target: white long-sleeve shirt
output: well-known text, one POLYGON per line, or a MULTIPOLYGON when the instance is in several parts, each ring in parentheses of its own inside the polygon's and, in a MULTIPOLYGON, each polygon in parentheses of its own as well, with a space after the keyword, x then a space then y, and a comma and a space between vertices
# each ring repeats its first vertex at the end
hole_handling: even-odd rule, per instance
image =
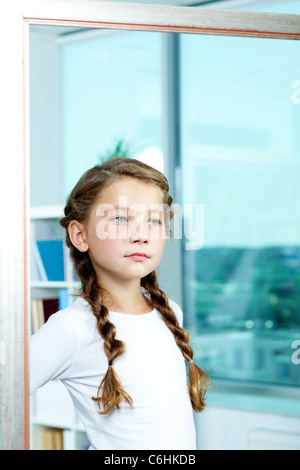
MULTIPOLYGON (((185 362, 172 334, 163 321, 160 313, 155 309, 148 314, 134 315, 109 311, 110 320, 116 327, 116 338, 125 342, 126 352, 115 360, 114 367, 121 381, 123 387, 133 400, 133 408, 123 401, 118 409, 114 408, 108 415, 100 415, 98 405, 92 398, 96 396, 98 388, 107 370, 108 360, 103 348, 103 340, 96 328, 96 320, 88 303, 83 298, 78 298, 73 305, 52 315, 44 326, 30 339, 30 393, 52 380, 60 380, 66 386, 84 426, 91 445, 90 449, 103 450, 141 449, 160 450, 192 450, 196 449, 193 413, 188 391, 185 362)), ((170 305, 182 326, 182 311, 176 303, 170 300, 170 305)))

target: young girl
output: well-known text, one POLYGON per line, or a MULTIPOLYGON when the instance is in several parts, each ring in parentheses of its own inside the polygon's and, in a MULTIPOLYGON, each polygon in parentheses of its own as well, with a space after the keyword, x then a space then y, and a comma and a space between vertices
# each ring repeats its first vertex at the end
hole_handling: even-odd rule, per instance
POLYGON ((49 381, 59 379, 67 388, 85 428, 93 450, 110 449, 192 450, 196 449, 193 409, 200 413, 204 408, 208 377, 193 361, 193 352, 189 344, 189 335, 182 327, 182 311, 175 302, 167 298, 158 285, 155 270, 162 258, 166 236, 169 229, 168 223, 173 214, 168 182, 163 174, 141 162, 126 158, 115 158, 89 170, 81 177, 69 197, 61 224, 66 230, 66 242, 82 285, 81 296, 69 307, 51 316, 47 323, 31 338, 30 353, 30 377, 31 393, 49 381), (188 363, 189 381, 186 374, 185 359, 188 363))

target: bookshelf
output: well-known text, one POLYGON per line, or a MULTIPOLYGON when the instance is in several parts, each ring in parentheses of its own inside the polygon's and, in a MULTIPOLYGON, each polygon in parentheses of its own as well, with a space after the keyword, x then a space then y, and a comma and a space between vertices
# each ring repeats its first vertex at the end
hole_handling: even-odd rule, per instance
MULTIPOLYGON (((73 294, 77 293, 80 285, 78 281, 64 241, 64 231, 58 221, 63 215, 63 206, 57 205, 32 207, 30 213, 30 277, 31 281, 30 290, 31 321, 29 326, 31 335, 43 324, 52 313, 71 304, 74 299, 73 294), (44 251, 50 251, 52 256, 45 256, 44 251), (39 250, 42 245, 43 250, 39 250)), ((30 450, 84 450, 88 448, 89 444, 84 428, 78 417, 72 401, 66 389, 60 381, 52 381, 43 386, 30 397, 30 450)))

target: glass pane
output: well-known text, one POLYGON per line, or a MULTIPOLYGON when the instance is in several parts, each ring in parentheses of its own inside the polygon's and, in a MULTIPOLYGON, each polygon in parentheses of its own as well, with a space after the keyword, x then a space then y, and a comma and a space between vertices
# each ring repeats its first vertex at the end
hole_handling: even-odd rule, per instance
POLYGON ((62 47, 63 89, 63 123, 64 193, 66 197, 76 182, 86 169, 100 162, 109 153, 113 153, 120 139, 131 149, 130 156, 154 165, 159 169, 163 169, 162 154, 162 123, 161 34, 150 32, 97 31, 93 36, 66 42, 62 47))
POLYGON ((300 385, 300 367, 296 364, 294 348, 300 338, 300 81, 300 42, 266 39, 183 35, 181 41, 182 124, 182 203, 193 207, 193 222, 195 226, 197 204, 204 204, 204 247, 185 241, 183 270, 185 311, 190 313, 188 326, 192 329, 197 359, 213 377, 294 385, 300 385))
POLYGON ((300 7, 299 0, 278 0, 261 2, 261 1, 254 1, 248 5, 245 9, 254 11, 265 12, 285 14, 300 14, 300 7))
POLYGON ((207 7, 212 8, 228 9, 228 10, 264 12, 283 14, 288 14, 295 15, 300 14, 300 7, 299 0, 233 0, 215 0, 211 2, 213 3, 207 5, 207 7))

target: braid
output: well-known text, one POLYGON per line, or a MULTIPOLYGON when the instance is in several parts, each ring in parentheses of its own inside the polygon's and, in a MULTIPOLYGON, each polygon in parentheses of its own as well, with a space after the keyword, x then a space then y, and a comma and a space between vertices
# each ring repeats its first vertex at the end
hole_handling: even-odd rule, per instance
MULTIPOLYGON (((131 398, 122 387, 120 380, 113 367, 115 359, 125 352, 125 344, 120 340, 116 340, 116 328, 109 320, 109 310, 101 303, 101 289, 98 285, 95 272, 88 254, 78 250, 72 245, 67 231, 66 238, 66 243, 70 250, 70 254, 81 282, 81 293, 83 297, 90 305, 97 322, 97 329, 104 341, 104 350, 108 360, 108 368, 106 373, 98 388, 97 397, 91 398, 98 403, 100 414, 107 414, 115 407, 119 408, 120 402, 124 399, 131 407, 133 402, 131 398)), ((61 225, 64 225, 66 217, 61 220, 61 225)))
POLYGON ((170 307, 167 297, 163 291, 159 288, 155 271, 154 271, 141 279, 141 286, 145 288, 150 295, 151 301, 154 306, 161 314, 164 322, 173 334, 176 342, 181 351, 183 356, 189 363, 189 379, 188 388, 193 409, 198 412, 204 411, 205 406, 205 396, 208 386, 209 379, 206 373, 193 362, 193 350, 190 345, 190 336, 187 331, 180 327, 176 315, 170 307))
MULTIPOLYGON (((125 343, 116 339, 116 328, 109 320, 109 311, 103 304, 99 305, 100 301, 92 302, 90 301, 93 313, 97 321, 97 329, 104 341, 104 350, 108 360, 108 369, 97 391, 97 397, 92 397, 93 400, 97 402, 100 410, 102 404, 103 410, 99 414, 107 414, 116 406, 118 409, 123 398, 131 407, 133 402, 131 398, 122 387, 120 380, 113 367, 115 359, 125 352, 125 343)), ((92 287, 98 292, 100 288, 92 287)))

